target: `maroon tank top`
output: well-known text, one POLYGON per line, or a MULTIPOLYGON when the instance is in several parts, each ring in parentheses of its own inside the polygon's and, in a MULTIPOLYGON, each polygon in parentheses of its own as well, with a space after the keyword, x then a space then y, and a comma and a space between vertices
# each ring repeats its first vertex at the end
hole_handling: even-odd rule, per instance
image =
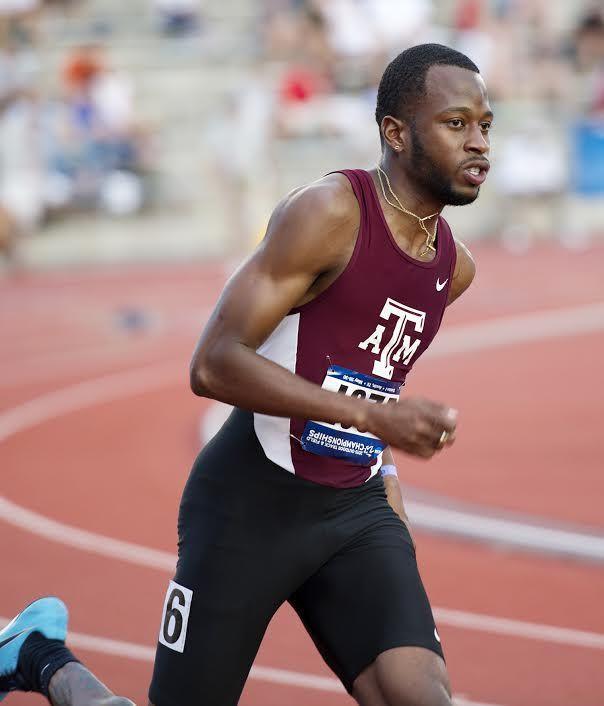
MULTIPOLYGON (((360 226, 354 251, 346 268, 329 287, 310 302, 291 311, 257 352, 318 385, 337 392, 384 403, 397 398, 407 374, 432 341, 439 328, 445 308, 456 262, 455 243, 449 226, 442 217, 438 217, 435 259, 429 262, 417 261, 399 248, 386 222, 371 175, 363 170, 342 170, 343 174, 349 179, 360 207, 360 226)), ((302 419, 287 419, 254 414, 255 431, 267 457, 288 471, 315 482, 336 487, 352 487, 362 484, 379 471, 384 444, 373 436, 350 428, 302 419)))

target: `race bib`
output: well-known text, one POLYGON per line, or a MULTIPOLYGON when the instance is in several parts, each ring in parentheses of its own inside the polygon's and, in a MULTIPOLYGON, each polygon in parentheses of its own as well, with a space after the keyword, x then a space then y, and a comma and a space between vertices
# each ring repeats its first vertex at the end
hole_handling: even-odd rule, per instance
MULTIPOLYGON (((372 465, 387 445, 369 432, 362 432, 353 427, 346 427, 340 424, 331 424, 324 422, 308 421, 301 438, 302 448, 306 451, 319 455, 345 459, 358 465, 372 465)), ((321 388, 378 403, 394 402, 399 399, 401 383, 383 380, 339 366, 331 365, 327 372, 321 388)))

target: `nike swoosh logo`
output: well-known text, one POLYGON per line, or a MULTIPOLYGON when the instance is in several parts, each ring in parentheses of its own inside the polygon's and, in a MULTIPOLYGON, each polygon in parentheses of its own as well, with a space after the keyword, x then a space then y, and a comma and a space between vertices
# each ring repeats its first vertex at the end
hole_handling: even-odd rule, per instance
POLYGON ((444 282, 441 283, 439 278, 438 277, 436 284, 436 290, 440 292, 444 288, 448 281, 448 277, 444 282))
POLYGON ((1 641, 0 642, 0 649, 8 644, 14 640, 21 635, 25 633, 29 632, 33 630, 33 628, 27 628, 1 641))

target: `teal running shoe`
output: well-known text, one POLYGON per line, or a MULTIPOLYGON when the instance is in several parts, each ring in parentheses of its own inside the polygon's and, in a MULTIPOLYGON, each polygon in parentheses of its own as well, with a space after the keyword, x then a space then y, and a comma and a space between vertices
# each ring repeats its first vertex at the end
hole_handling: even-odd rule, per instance
POLYGON ((23 689, 23 681, 18 672, 19 653, 24 642, 33 632, 39 632, 47 638, 65 641, 67 633, 68 611, 64 603, 58 598, 50 596, 41 598, 31 603, 10 622, 0 633, 0 702, 4 699, 10 691, 23 689))

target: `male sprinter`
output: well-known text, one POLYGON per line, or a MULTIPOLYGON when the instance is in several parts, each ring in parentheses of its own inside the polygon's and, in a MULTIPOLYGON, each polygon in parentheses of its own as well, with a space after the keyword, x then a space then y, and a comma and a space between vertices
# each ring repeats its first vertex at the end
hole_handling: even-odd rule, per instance
MULTIPOLYGON (((197 458, 182 498, 179 521, 179 561, 165 598, 150 697, 155 706, 235 706, 267 626, 279 605, 289 600, 329 666, 361 706, 451 706, 451 694, 440 640, 419 574, 388 444, 420 458, 429 458, 454 440, 457 413, 442 404, 398 395, 408 372, 436 335, 446 306, 468 287, 474 276, 474 262, 440 215, 443 206, 474 202, 488 171, 489 132, 492 118, 485 87, 476 67, 465 55, 432 43, 407 49, 387 67, 379 87, 376 115, 382 142, 381 164, 373 171, 349 170, 333 173, 288 195, 273 213, 264 242, 229 282, 199 342, 190 366, 193 392, 235 405, 229 420, 197 458)), ((45 658, 34 663, 28 641, 48 643, 36 632, 25 640, 8 679, 30 674, 27 686, 34 689, 45 658)), ((53 697, 53 682, 64 678, 60 658, 45 673, 55 705, 85 703, 77 696, 88 682, 81 670, 67 701, 53 697)))

